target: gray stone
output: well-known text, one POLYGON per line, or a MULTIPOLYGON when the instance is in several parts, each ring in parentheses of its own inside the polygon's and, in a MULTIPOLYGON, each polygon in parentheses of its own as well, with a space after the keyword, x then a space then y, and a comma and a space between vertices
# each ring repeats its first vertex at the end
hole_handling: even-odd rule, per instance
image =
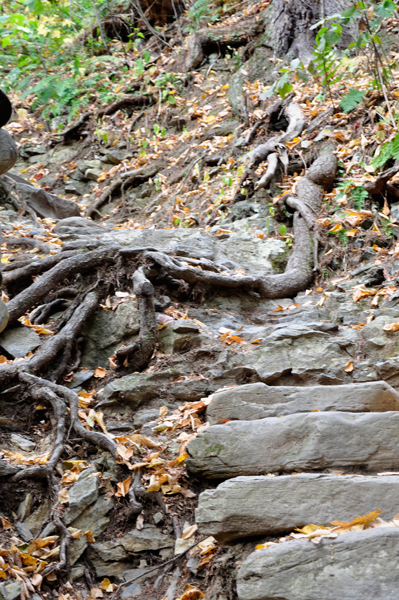
POLYGON ((126 156, 126 155, 119 151, 115 150, 107 150, 104 154, 105 158, 111 163, 115 165, 117 165, 122 163, 126 156))
POLYGON ((11 475, 19 471, 20 469, 14 466, 7 463, 2 459, 0 457, 0 477, 11 475))
POLYGON ((23 521, 30 515, 33 498, 32 493, 28 492, 25 497, 23 501, 19 504, 17 511, 17 515, 20 520, 23 521))
POLYGON ((162 524, 164 520, 164 514, 162 512, 158 512, 153 515, 154 522, 157 526, 158 525, 162 524))
MULTIPOLYGON (((168 355, 181 352, 185 352, 201 344, 201 336, 198 335, 199 331, 199 328, 196 324, 189 321, 181 320, 168 322, 165 327, 160 330, 158 334, 160 347, 161 352, 168 355)), ((212 342, 213 338, 209 338, 212 342)))
POLYGON ((84 573, 84 568, 82 565, 78 565, 72 569, 71 570, 70 578, 72 582, 83 577, 84 573))
POLYGON ((142 594, 142 590, 141 586, 137 583, 133 583, 125 588, 122 593, 121 595, 121 599, 123 600, 127 600, 130 598, 134 598, 139 596, 142 594))
POLYGON ((115 311, 102 311, 97 313, 88 321, 83 330, 83 334, 86 342, 85 349, 82 359, 82 366, 90 369, 99 367, 109 368, 109 362, 108 357, 114 354, 114 351, 124 343, 129 344, 134 340, 139 332, 140 324, 139 313, 137 307, 137 302, 133 301, 125 304, 120 304, 115 311))
POLYGON ((17 521, 19 522, 15 522, 14 526, 19 535, 25 542, 29 542, 33 539, 33 535, 28 526, 24 523, 17 521))
POLYGON ((300 474, 276 477, 239 477, 223 482, 214 490, 207 490, 200 495, 195 515, 199 530, 202 534, 214 536, 219 542, 224 543, 244 537, 259 535, 274 535, 313 523, 325 526, 334 520, 351 521, 357 516, 366 514, 379 508, 382 512, 382 518, 388 522, 398 513, 399 476, 377 476, 300 474))
POLYGON ((124 547, 127 552, 132 553, 141 552, 149 550, 160 550, 158 549, 173 547, 175 542, 172 537, 159 531, 159 529, 153 525, 145 524, 142 530, 134 529, 119 539, 119 543, 124 547))
POLYGON ((238 600, 394 600, 398 599, 399 573, 398 567, 399 553, 399 528, 382 527, 358 532, 350 532, 339 536, 335 539, 324 539, 317 545, 308 540, 295 540, 253 552, 246 558, 238 572, 237 583, 238 600))
POLYGON ((147 568, 143 568, 129 569, 124 571, 123 576, 126 582, 140 576, 141 575, 143 576, 138 579, 137 578, 137 583, 145 581, 145 579, 149 578, 154 576, 154 573, 149 573, 147 576, 145 575, 149 569, 146 567, 147 568))
POLYGON ((47 515, 49 510, 50 504, 50 500, 46 498, 39 506, 30 516, 26 518, 24 522, 29 528, 35 537, 39 530, 42 526, 43 522, 47 515))
POLYGON ((18 327, 13 327, 2 332, 0 336, 0 347, 2 348, 14 358, 21 358, 26 356, 30 352, 36 349, 42 343, 39 335, 27 327, 23 326, 16 326, 18 327))
POLYGON ((218 391, 213 394, 212 401, 207 409, 206 416, 211 425, 220 423, 221 419, 238 420, 252 420, 304 412, 310 412, 316 409, 320 411, 378 412, 399 410, 399 394, 388 384, 384 382, 371 382, 366 383, 331 386, 318 385, 311 387, 268 386, 262 383, 254 383, 218 391))
POLYGON ((399 468, 399 448, 397 441, 399 434, 399 412, 371 413, 316 412, 308 414, 297 414, 251 421, 234 421, 221 425, 216 425, 209 427, 188 443, 187 448, 190 457, 186 462, 188 469, 193 473, 211 478, 228 478, 240 475, 259 475, 271 472, 290 472, 296 470, 335 468, 339 469, 355 466, 366 468, 372 471, 394 470, 399 468))
POLYGON ((9 317, 8 313, 8 309, 6 304, 4 301, 0 300, 0 333, 5 329, 8 323, 8 317, 9 317))
POLYGON ((12 168, 16 162, 18 154, 17 146, 16 144, 8 132, 4 129, 0 129, 0 175, 4 174, 12 168))
POLYGON ((68 492, 69 494, 69 501, 68 506, 63 516, 63 520, 66 525, 70 524, 90 505, 98 499, 98 477, 82 477, 84 471, 77 482, 69 488, 68 492))
MULTIPOLYGON (((21 583, 19 581, 15 581, 11 583, 0 583, 0 600, 14 600, 20 596, 22 589, 21 583)), ((0 132, 2 131, 0 128, 0 132)))
POLYGON ((128 558, 128 554, 121 544, 120 540, 116 539, 117 540, 111 540, 104 542, 99 543, 95 543, 91 545, 92 550, 104 561, 120 561, 124 560, 128 558))
POLYGON ((73 540, 69 550, 70 565, 74 565, 87 547, 88 545, 87 539, 83 532, 91 531, 91 534, 96 538, 106 529, 109 523, 110 519, 107 515, 114 505, 114 501, 113 498, 107 498, 104 496, 100 496, 96 502, 85 509, 81 515, 74 521, 70 524, 75 528, 81 530, 82 534, 79 540, 73 540))
POLYGON ((71 388, 71 389, 76 388, 80 386, 92 378, 95 372, 84 369, 82 369, 73 375, 72 381, 63 383, 65 386, 71 388))
POLYGON ((159 408, 147 408, 149 409, 144 409, 135 413, 134 418, 134 425, 138 428, 147 423, 156 420, 159 416, 159 408))
POLYGON ((129 403, 133 408, 137 408, 141 403, 156 397, 159 395, 160 387, 168 385, 172 379, 176 379, 176 373, 170 371, 155 373, 144 373, 128 375, 113 381, 105 386, 103 390, 98 396, 103 400, 118 400, 129 403))
POLYGON ((18 434, 12 434, 10 439, 12 443, 18 446, 18 447, 24 451, 28 452, 33 451, 36 446, 36 444, 27 438, 18 434))

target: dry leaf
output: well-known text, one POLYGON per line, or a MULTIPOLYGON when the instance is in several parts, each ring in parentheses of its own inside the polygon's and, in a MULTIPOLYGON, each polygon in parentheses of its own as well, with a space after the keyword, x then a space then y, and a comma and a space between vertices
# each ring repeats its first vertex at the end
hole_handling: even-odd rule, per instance
POLYGON ((399 330, 399 322, 394 322, 396 323, 391 323, 384 326, 383 329, 384 331, 388 331, 395 332, 399 330))
POLYGON ((132 477, 128 477, 127 479, 122 482, 118 482, 117 485, 117 490, 118 490, 115 494, 116 497, 125 497, 127 494, 130 488, 132 480, 132 477))
POLYGON ((95 369, 94 376, 96 378, 102 378, 106 377, 107 373, 107 372, 104 368, 100 367, 98 367, 95 369))
POLYGON ((203 593, 196 587, 189 584, 186 585, 183 595, 177 600, 196 600, 200 598, 204 598, 205 597, 203 593))
POLYGON ((141 512, 141 514, 139 514, 136 520, 136 529, 138 530, 142 530, 144 526, 144 516, 141 512))
POLYGON ((100 585, 101 590, 102 590, 109 593, 114 591, 115 587, 115 585, 111 583, 109 579, 108 578, 104 578, 100 585))
POLYGON ((84 534, 86 536, 88 544, 89 543, 93 543, 95 542, 95 538, 94 537, 92 534, 91 530, 87 530, 84 534))
POLYGON ((198 528, 197 524, 195 524, 185 528, 183 532, 181 537, 186 540, 193 536, 196 532, 198 528))
POLYGON ((90 592, 90 597, 94 599, 99 598, 103 598, 103 594, 101 589, 99 588, 92 588, 90 592))
POLYGON ((346 365, 344 368, 344 371, 348 373, 351 373, 354 369, 354 364, 352 360, 350 360, 346 365))
POLYGON ((69 502, 69 497, 68 490, 65 488, 63 488, 59 490, 58 495, 58 502, 61 504, 68 504, 69 502))
POLYGON ((364 516, 354 518, 351 522, 332 521, 331 524, 338 527, 343 528, 347 528, 359 525, 368 525, 377 519, 380 514, 382 510, 378 509, 371 512, 364 516))

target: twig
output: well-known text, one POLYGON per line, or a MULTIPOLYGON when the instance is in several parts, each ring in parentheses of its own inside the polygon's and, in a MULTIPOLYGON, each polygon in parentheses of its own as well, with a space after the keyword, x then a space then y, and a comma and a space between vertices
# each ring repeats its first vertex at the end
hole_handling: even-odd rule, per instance
POLYGON ((165 562, 164 562, 157 566, 152 568, 141 574, 137 576, 132 579, 119 584, 113 595, 111 596, 110 600, 115 600, 119 593, 122 588, 123 587, 132 583, 146 576, 150 573, 160 569, 168 565, 173 563, 184 556, 186 554, 193 548, 206 539, 206 536, 205 536, 191 546, 185 550, 180 554, 165 562))

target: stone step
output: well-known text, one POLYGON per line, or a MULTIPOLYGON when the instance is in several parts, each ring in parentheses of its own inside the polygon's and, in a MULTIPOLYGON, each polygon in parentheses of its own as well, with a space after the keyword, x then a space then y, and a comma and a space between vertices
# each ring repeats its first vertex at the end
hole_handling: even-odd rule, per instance
POLYGON ((399 596, 399 528, 381 527, 362 531, 343 534, 334 539, 324 539, 317 545, 308 540, 298 540, 285 542, 253 552, 246 558, 238 572, 237 583, 238 600, 397 600, 399 596))
POLYGON ((399 511, 399 476, 372 476, 308 474, 299 474, 276 477, 246 476, 231 479, 223 483, 213 490, 207 490, 199 496, 199 502, 195 514, 199 530, 202 534, 214 536, 219 542, 224 543, 248 536, 281 534, 309 524, 328 525, 334 520, 351 521, 356 517, 380 508, 382 518, 389 522, 399 511))
POLYGON ((283 386, 269 386, 263 383, 255 383, 219 390, 213 394, 212 402, 207 409, 207 419, 211 425, 219 424, 224 420, 252 420, 304 412, 311 412, 316 409, 320 411, 379 412, 399 410, 399 394, 387 382, 380 381, 364 383, 335 386, 326 386, 320 385, 311 387, 283 386))
POLYGON ((188 443, 187 450, 189 457, 186 462, 188 469, 193 473, 205 477, 219 479, 235 477, 241 475, 260 475, 269 473, 331 469, 340 470, 349 467, 360 467, 375 471, 399 470, 399 412, 371 413, 316 412, 308 414, 297 414, 251 421, 234 421, 221 425, 210 426, 188 443))

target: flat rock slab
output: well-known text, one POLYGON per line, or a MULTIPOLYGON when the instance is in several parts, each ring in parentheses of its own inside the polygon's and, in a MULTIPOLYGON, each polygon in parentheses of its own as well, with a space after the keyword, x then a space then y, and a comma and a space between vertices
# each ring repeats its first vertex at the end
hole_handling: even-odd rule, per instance
POLYGON ((380 508, 383 520, 390 521, 398 513, 399 476, 348 476, 313 474, 299 474, 276 477, 238 477, 222 483, 215 490, 207 490, 199 496, 199 503, 195 513, 199 530, 202 534, 214 536, 219 542, 224 543, 240 538, 258 535, 272 535, 293 530, 311 523, 328 526, 333 520, 350 521, 357 517, 380 508))
POLYGON ((252 420, 304 412, 311 412, 316 409, 320 411, 378 412, 399 410, 399 394, 387 383, 379 381, 374 382, 333 386, 318 385, 313 387, 279 386, 269 386, 263 383, 254 383, 223 390, 219 390, 213 394, 212 402, 207 409, 207 419, 212 425, 221 423, 223 419, 236 420, 252 420))
POLYGON ((336 539, 324 539, 317 545, 308 540, 298 540, 282 543, 272 547, 256 551, 248 556, 238 573, 237 590, 239 600, 397 600, 399 581, 399 529, 385 527, 358 532, 352 532, 338 536, 336 539))
POLYGON ((187 450, 190 456, 186 462, 190 471, 201 476, 220 479, 244 475, 261 475, 267 473, 318 470, 332 467, 338 470, 353 466, 366 468, 372 471, 399 470, 399 412, 369 413, 318 412, 307 414, 297 414, 281 417, 274 417, 252 421, 234 421, 221 425, 210 426, 188 443, 187 450))
POLYGON ((36 349, 42 343, 39 335, 27 327, 21 326, 17 326, 2 332, 0 336, 0 346, 14 358, 21 358, 26 356, 30 352, 36 349))

